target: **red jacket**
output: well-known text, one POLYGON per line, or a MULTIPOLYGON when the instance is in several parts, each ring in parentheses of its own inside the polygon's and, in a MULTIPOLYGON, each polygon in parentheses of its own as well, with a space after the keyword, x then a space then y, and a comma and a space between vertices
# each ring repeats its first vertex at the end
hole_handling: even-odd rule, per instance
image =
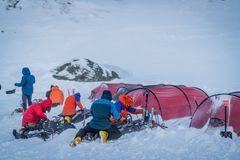
POLYGON ((47 110, 50 111, 52 105, 52 101, 49 99, 43 101, 42 102, 31 105, 25 112, 22 119, 22 126, 26 126, 28 122, 29 123, 37 123, 39 120, 47 118, 47 115, 46 117, 45 113, 47 110))

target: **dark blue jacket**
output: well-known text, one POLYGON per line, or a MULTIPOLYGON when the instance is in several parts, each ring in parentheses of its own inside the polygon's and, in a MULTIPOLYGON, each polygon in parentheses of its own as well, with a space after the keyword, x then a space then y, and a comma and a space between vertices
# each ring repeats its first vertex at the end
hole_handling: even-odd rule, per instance
POLYGON ((29 68, 25 67, 22 70, 22 75, 23 73, 22 79, 20 83, 15 83, 15 86, 22 87, 22 92, 24 95, 28 95, 28 96, 33 94, 33 85, 35 82, 35 77, 32 75, 31 74, 29 68))
POLYGON ((92 105, 90 109, 90 111, 93 117, 91 121, 90 122, 90 127, 95 128, 93 129, 105 130, 109 129, 111 127, 110 116, 111 115, 117 120, 118 120, 122 117, 120 115, 115 108, 113 103, 111 101, 104 99, 98 99, 100 100, 96 100, 92 105))
MULTIPOLYGON (((116 109, 119 113, 126 108, 124 106, 120 101, 116 101, 114 105, 116 109)), ((136 108, 135 108, 131 106, 130 105, 127 109, 128 112, 133 113, 136 111, 136 108)))

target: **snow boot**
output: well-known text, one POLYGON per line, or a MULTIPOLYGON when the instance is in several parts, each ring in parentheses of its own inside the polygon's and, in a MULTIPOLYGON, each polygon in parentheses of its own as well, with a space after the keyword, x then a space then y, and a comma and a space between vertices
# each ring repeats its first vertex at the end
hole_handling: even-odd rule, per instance
POLYGON ((23 113, 24 112, 23 108, 18 108, 14 110, 16 111, 14 112, 19 113, 23 113))
POLYGON ((75 139, 71 141, 69 145, 71 147, 76 147, 78 143, 79 144, 81 141, 81 137, 75 137, 77 138, 73 138, 75 139))
POLYGON ((18 139, 20 138, 20 134, 18 133, 16 129, 13 129, 12 133, 15 138, 18 139))
POLYGON ((69 116, 65 116, 64 118, 66 122, 67 123, 71 123, 71 117, 69 116))
POLYGON ((99 131, 100 141, 102 143, 107 143, 108 133, 109 132, 103 131, 99 131))
POLYGON ((20 132, 19 132, 15 129, 14 128, 12 132, 13 136, 17 139, 21 139, 19 138, 23 139, 27 139, 28 137, 27 136, 27 132, 26 132, 21 129, 20 128, 20 132))

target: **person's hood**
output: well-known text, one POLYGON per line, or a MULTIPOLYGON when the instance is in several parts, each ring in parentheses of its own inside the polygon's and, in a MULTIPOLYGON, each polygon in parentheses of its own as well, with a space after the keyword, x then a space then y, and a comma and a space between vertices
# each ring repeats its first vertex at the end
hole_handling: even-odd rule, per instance
POLYGON ((22 74, 25 75, 30 75, 31 73, 28 67, 24 67, 22 70, 22 74))
POLYGON ((51 90, 54 91, 58 91, 59 89, 59 87, 58 86, 54 86, 54 88, 53 86, 51 90))
POLYGON ((123 95, 125 94, 120 94, 119 96, 119 100, 124 106, 124 107, 128 108, 128 107, 133 105, 133 100, 131 96, 123 95))
POLYGON ((43 100, 41 103, 42 108, 44 112, 48 111, 48 113, 51 109, 52 105, 52 101, 49 99, 45 99, 47 100, 43 100))
POLYGON ((107 90, 104 90, 102 94, 101 99, 111 100, 110 101, 112 100, 112 95, 111 91, 107 90))

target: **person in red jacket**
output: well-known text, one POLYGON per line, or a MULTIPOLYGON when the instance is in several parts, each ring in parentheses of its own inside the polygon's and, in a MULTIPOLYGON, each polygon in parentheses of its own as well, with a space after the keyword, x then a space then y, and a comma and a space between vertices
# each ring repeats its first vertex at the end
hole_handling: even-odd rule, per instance
POLYGON ((42 126, 41 125, 40 121, 43 120, 47 120, 46 111, 50 112, 52 105, 52 101, 49 99, 45 100, 41 101, 43 102, 36 103, 30 106, 24 113, 22 120, 22 127, 24 127, 20 129, 20 135, 21 133, 24 137, 30 131, 36 130, 40 130, 42 126))
POLYGON ((62 113, 62 116, 63 114, 65 120, 69 123, 71 123, 71 119, 76 113, 76 106, 77 106, 81 109, 79 110, 83 110, 84 108, 81 102, 80 101, 81 96, 80 93, 77 93, 73 95, 66 98, 62 113))

